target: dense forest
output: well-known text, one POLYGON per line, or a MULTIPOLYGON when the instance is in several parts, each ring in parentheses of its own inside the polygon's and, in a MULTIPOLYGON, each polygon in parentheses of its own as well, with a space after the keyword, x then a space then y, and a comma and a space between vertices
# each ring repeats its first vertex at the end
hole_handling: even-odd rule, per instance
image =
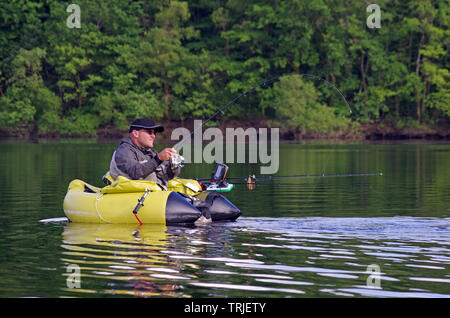
POLYGON ((371 127, 412 131, 440 130, 448 133, 450 113, 449 37, 450 7, 448 0, 377 0, 380 16, 378 27, 368 27, 373 12, 367 9, 372 1, 350 0, 213 0, 180 1, 160 0, 114 0, 102 1, 13 0, 0 2, 0 129, 2 135, 19 136, 96 136, 101 129, 124 131, 134 118, 145 116, 164 122, 185 122, 209 117, 219 108, 246 90, 256 88, 237 101, 215 121, 261 119, 267 126, 280 127, 298 134, 304 133, 329 134, 364 133, 371 127), (267 85, 257 84, 272 78, 278 78, 267 85), (71 3, 78 5, 79 22, 76 13, 71 3))

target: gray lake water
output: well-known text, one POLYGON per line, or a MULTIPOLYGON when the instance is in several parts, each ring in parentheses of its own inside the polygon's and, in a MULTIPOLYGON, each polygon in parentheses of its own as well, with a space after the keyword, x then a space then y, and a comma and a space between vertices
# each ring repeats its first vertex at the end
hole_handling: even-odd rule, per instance
MULTIPOLYGON (((280 145, 280 167, 277 175, 304 174, 350 174, 383 173, 383 175, 309 178, 285 178, 258 184, 252 191, 245 184, 236 184, 234 189, 225 196, 244 212, 236 222, 215 223, 200 227, 159 226, 143 224, 137 237, 132 235, 138 225, 92 224, 68 223, 64 217, 62 202, 70 180, 79 179, 101 187, 101 178, 108 168, 110 159, 117 142, 68 141, 29 143, 9 141, 0 142, 0 297, 318 297, 450 297, 450 144, 446 142, 349 143, 317 142, 280 145), (80 273, 79 281, 70 280, 76 269, 80 273)), ((209 177, 214 165, 204 164, 186 164, 181 178, 209 177)), ((229 176, 236 177, 259 174, 259 165, 231 163, 229 176)))

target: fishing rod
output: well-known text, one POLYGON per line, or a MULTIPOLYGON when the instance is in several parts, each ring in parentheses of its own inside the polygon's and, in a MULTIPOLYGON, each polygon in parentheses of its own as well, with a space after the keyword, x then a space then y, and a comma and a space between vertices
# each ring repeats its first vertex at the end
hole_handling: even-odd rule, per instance
MULTIPOLYGON (((260 82, 246 91, 235 97, 230 101, 219 109, 198 127, 193 130, 193 131, 172 147, 178 151, 178 150, 186 141, 191 139, 194 134, 199 130, 203 128, 204 125, 216 117, 220 113, 224 114, 224 111, 231 105, 241 98, 247 95, 261 86, 265 86, 275 81, 284 76, 295 75, 312 78, 316 80, 322 81, 326 83, 338 92, 344 101, 351 115, 352 111, 350 106, 343 94, 334 84, 318 76, 310 74, 304 73, 291 73, 289 74, 285 74, 279 75, 264 81, 260 82)), ((184 161, 184 157, 178 154, 177 156, 173 156, 171 161, 173 167, 183 166, 184 161)))
MULTIPOLYGON (((204 125, 221 113, 224 114, 224 112, 227 108, 238 100, 242 97, 247 95, 258 87, 263 86, 273 81, 282 76, 279 76, 259 83, 243 93, 237 96, 230 101, 219 109, 211 116, 198 127, 193 130, 187 137, 185 137, 179 142, 172 147, 178 151, 181 146, 188 140, 189 140, 194 136, 196 132, 202 129, 204 125)), ((184 162, 184 157, 178 154, 177 156, 172 157, 172 166, 175 167, 182 166, 184 162)))
MULTIPOLYGON (((260 176, 259 179, 268 180, 275 180, 278 178, 323 178, 346 177, 354 177, 377 176, 383 176, 383 173, 366 173, 362 174, 332 174, 324 175, 326 174, 310 175, 300 175, 278 176, 260 176)), ((304 184, 285 182, 262 182, 255 180, 258 178, 254 175, 250 175, 244 182, 233 182, 233 184, 246 184, 249 190, 254 190, 257 185, 265 185, 288 186, 302 186, 303 188, 306 186, 310 186, 310 184, 304 184)), ((317 188, 317 184, 314 184, 313 188, 317 188)), ((233 179, 239 179, 237 176, 233 179)))
MULTIPOLYGON (((312 174, 294 175, 276 176, 278 175, 264 176, 260 176, 250 175, 247 177, 228 177, 225 179, 230 180, 248 180, 249 177, 253 180, 262 179, 268 179, 270 180, 280 178, 315 178, 330 177, 328 178, 335 177, 353 177, 376 176, 381 176, 384 174, 380 172, 381 173, 369 173, 347 174, 312 174)), ((211 179, 209 178, 197 178, 196 180, 202 181, 209 180, 211 179)))
MULTIPOLYGON (((255 183, 249 182, 233 182, 233 185, 245 185, 249 186, 262 185, 283 186, 301 186, 302 188, 309 187, 318 187, 317 185, 313 185, 309 183, 296 183, 276 182, 253 182, 255 183)), ((345 185, 347 186, 332 184, 321 184, 320 187, 330 187, 335 186, 340 188, 343 187, 347 187, 352 188, 356 186, 351 185, 345 185)))
MULTIPOLYGON (((334 177, 351 177, 374 176, 382 176, 384 173, 367 173, 363 174, 337 174, 327 175, 323 174, 315 175, 300 175, 278 176, 261 176, 257 179, 268 180, 274 180, 284 178, 316 178, 329 177, 327 178, 334 177)), ((278 182, 266 182, 256 181, 257 177, 254 175, 250 175, 244 182, 233 182, 233 184, 246 184, 249 190, 254 190, 257 185, 288 186, 302 186, 303 188, 306 186, 310 186, 310 184, 294 183, 284 182, 286 183, 278 182)), ((231 179, 243 179, 238 177, 228 178, 231 179)), ((314 188, 318 187, 315 183, 314 188)))
POLYGON ((184 138, 173 147, 173 148, 177 149, 180 146, 190 138, 199 130, 203 128, 203 126, 214 118, 220 113, 224 114, 224 111, 231 105, 241 98, 247 95, 252 91, 261 86, 263 86, 269 83, 274 81, 278 78, 282 76, 282 75, 270 79, 262 82, 261 82, 251 88, 243 93, 237 96, 230 101, 219 109, 211 116, 198 127, 191 132, 190 135, 184 138))
POLYGON ((262 182, 256 180, 269 180, 267 181, 286 178, 325 178, 348 177, 382 176, 384 173, 368 173, 346 174, 314 174, 292 175, 276 176, 278 175, 262 176, 250 175, 247 177, 226 177, 229 171, 229 167, 222 163, 218 163, 212 173, 211 178, 194 178, 201 186, 204 190, 208 190, 226 192, 230 191, 234 186, 236 184, 247 184, 250 190, 254 189, 256 184, 275 185, 287 185, 291 186, 296 185, 303 185, 303 184, 271 182, 262 182), (240 180, 245 182, 238 182, 228 183, 229 180, 240 180))

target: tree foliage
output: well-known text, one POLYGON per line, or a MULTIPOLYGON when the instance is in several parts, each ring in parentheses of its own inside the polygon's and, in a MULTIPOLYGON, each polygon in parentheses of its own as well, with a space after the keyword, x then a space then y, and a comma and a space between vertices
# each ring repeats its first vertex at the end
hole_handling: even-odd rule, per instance
POLYGON ((381 28, 368 28, 366 24, 368 1, 320 0, 316 1, 294 0, 205 1, 143 0, 77 1, 81 11, 81 28, 69 28, 65 22, 71 13, 66 11, 68 3, 55 0, 17 0, 0 2, 0 128, 12 134, 34 133, 39 134, 94 135, 99 127, 125 129, 135 117, 146 116, 161 120, 182 120, 208 117, 233 97, 262 81, 284 74, 311 74, 316 77, 285 76, 269 90, 257 87, 256 94, 228 109, 223 118, 251 116, 268 119, 276 125, 284 124, 295 130, 328 133, 346 128, 351 120, 361 123, 376 122, 411 122, 434 124, 450 117, 449 30, 449 0, 378 0, 381 9, 381 28), (316 78, 322 78, 339 88, 352 107, 352 114, 336 90, 316 78))
POLYGON ((339 116, 335 113, 334 109, 320 102, 321 93, 315 88, 313 83, 304 81, 299 75, 283 76, 279 82, 274 85, 274 93, 275 97, 271 103, 272 103, 277 115, 276 117, 283 121, 289 127, 300 127, 303 131, 321 133, 331 133, 340 129, 345 129, 349 124, 349 119, 343 116, 339 116))

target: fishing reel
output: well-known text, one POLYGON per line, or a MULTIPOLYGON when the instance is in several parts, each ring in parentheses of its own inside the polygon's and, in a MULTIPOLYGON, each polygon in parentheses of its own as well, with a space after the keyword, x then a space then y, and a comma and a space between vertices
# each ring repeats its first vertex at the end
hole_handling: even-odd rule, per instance
POLYGON ((178 154, 172 156, 170 161, 172 169, 177 169, 179 167, 183 167, 184 165, 184 161, 185 161, 184 157, 178 154))

